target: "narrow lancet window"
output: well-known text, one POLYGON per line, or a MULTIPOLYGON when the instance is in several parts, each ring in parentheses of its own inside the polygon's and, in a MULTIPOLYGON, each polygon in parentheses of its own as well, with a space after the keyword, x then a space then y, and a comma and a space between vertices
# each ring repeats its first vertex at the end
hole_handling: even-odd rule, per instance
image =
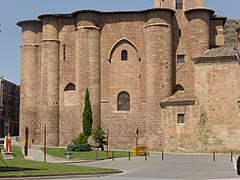
POLYGON ((75 85, 73 83, 69 83, 65 88, 64 91, 75 91, 75 85))
POLYGON ((117 110, 120 111, 130 111, 130 96, 127 92, 123 91, 124 92, 120 92, 118 95, 117 104, 117 110))
POLYGON ((121 53, 121 60, 123 61, 127 61, 128 57, 128 52, 125 50, 124 49, 121 53))

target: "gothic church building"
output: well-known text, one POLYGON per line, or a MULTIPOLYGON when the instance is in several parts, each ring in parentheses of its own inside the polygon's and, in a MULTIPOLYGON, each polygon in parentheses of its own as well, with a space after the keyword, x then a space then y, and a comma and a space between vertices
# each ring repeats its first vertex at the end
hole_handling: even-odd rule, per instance
POLYGON ((93 10, 82 10, 67 14, 44 14, 39 16, 37 20, 25 20, 17 23, 22 29, 21 64, 21 94, 20 117, 20 138, 23 143, 25 136, 25 128, 29 126, 29 137, 34 144, 43 144, 44 125, 47 125, 47 146, 65 146, 73 141, 82 130, 82 116, 86 88, 89 89, 93 115, 93 126, 100 124, 103 129, 109 131, 109 147, 113 149, 130 149, 135 145, 136 129, 139 130, 139 145, 147 145, 152 150, 196 152, 231 150, 240 150, 240 110, 238 106, 238 100, 240 100, 240 80, 240 68, 234 50, 234 45, 224 45, 223 29, 226 19, 225 17, 217 16, 213 10, 204 7, 204 0, 154 0, 154 9, 135 11, 102 12, 93 10))

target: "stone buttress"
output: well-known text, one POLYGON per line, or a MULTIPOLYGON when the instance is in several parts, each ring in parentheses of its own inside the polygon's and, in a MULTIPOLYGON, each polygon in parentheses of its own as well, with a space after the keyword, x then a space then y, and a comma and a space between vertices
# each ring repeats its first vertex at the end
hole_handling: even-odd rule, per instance
POLYGON ((50 15, 40 17, 43 23, 42 36, 42 42, 41 46, 42 50, 41 56, 42 55, 41 90, 41 102, 42 106, 41 113, 41 129, 43 130, 45 125, 47 125, 47 144, 55 146, 59 146, 59 44, 60 42, 58 38, 59 33, 58 24, 58 18, 50 15))
POLYGON ((98 22, 98 13, 94 11, 80 11, 73 14, 76 16, 76 20, 75 45, 75 52, 76 74, 76 82, 77 102, 77 106, 79 106, 79 115, 78 119, 82 122, 82 113, 84 110, 84 102, 86 89, 87 87, 89 91, 89 95, 92 109, 93 125, 94 129, 100 122, 100 28, 97 26, 98 22))
POLYGON ((20 140, 23 144, 25 140, 25 128, 28 127, 29 129, 29 136, 32 140, 36 139, 37 128, 36 125, 38 124, 37 119, 37 79, 38 63, 40 60, 38 56, 39 43, 38 40, 38 33, 41 32, 41 22, 37 20, 30 20, 26 21, 22 21, 17 24, 18 26, 22 27, 22 35, 21 58, 21 79, 20 100, 21 104, 20 111, 20 140))
POLYGON ((147 48, 146 52, 147 60, 146 70, 147 74, 146 84, 147 92, 146 118, 148 142, 150 149, 154 149, 158 150, 162 148, 162 143, 163 139, 162 134, 162 129, 161 116, 160 114, 161 110, 158 104, 162 100, 167 97, 171 95, 172 87, 172 82, 171 78, 172 70, 172 37, 171 20, 173 12, 172 10, 164 9, 156 9, 156 10, 148 12, 147 17, 147 23, 145 29, 147 42, 146 46, 147 48))

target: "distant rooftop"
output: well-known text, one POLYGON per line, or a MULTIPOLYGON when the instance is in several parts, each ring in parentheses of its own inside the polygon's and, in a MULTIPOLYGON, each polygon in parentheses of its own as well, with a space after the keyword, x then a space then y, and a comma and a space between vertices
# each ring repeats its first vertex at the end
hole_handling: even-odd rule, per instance
POLYGON ((193 105, 195 104, 195 100, 194 91, 192 90, 186 90, 182 91, 178 91, 171 96, 167 98, 160 103, 160 106, 163 108, 169 106, 186 105, 193 105))
MULTIPOLYGON (((237 44, 227 44, 216 48, 212 48, 212 49, 206 51, 200 55, 196 57, 192 58, 195 62, 196 63, 206 62, 225 61, 229 61, 227 62, 233 61, 237 61, 236 52, 234 49, 236 46, 237 48, 237 44)), ((240 50, 239 48, 238 46, 238 50, 240 50)))

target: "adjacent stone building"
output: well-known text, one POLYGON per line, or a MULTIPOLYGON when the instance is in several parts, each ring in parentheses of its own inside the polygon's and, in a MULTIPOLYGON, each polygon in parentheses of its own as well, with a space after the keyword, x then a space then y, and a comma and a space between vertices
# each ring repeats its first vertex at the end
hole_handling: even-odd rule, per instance
POLYGON ((9 132, 11 136, 18 136, 19 134, 19 116, 20 96, 20 87, 17 85, 5 79, 1 76, 0 79, 0 137, 5 137, 9 132))
POLYGON ((101 12, 93 10, 82 10, 68 14, 48 14, 40 15, 37 20, 29 20, 17 22, 22 29, 21 68, 21 97, 20 120, 20 137, 23 141, 25 127, 30 127, 30 137, 34 143, 42 144, 45 123, 47 127, 47 144, 55 146, 65 146, 73 141, 82 130, 82 114, 84 106, 85 89, 89 89, 93 114, 94 128, 100 123, 104 130, 109 130, 109 147, 116 149, 130 149, 135 145, 136 129, 139 129, 139 144, 148 145, 151 150, 183 151, 191 152, 202 151, 240 149, 239 110, 237 103, 240 98, 239 66, 234 51, 234 45, 224 45, 223 29, 226 18, 215 15, 213 10, 204 7, 204 0, 155 0, 153 9, 138 11, 101 12))

